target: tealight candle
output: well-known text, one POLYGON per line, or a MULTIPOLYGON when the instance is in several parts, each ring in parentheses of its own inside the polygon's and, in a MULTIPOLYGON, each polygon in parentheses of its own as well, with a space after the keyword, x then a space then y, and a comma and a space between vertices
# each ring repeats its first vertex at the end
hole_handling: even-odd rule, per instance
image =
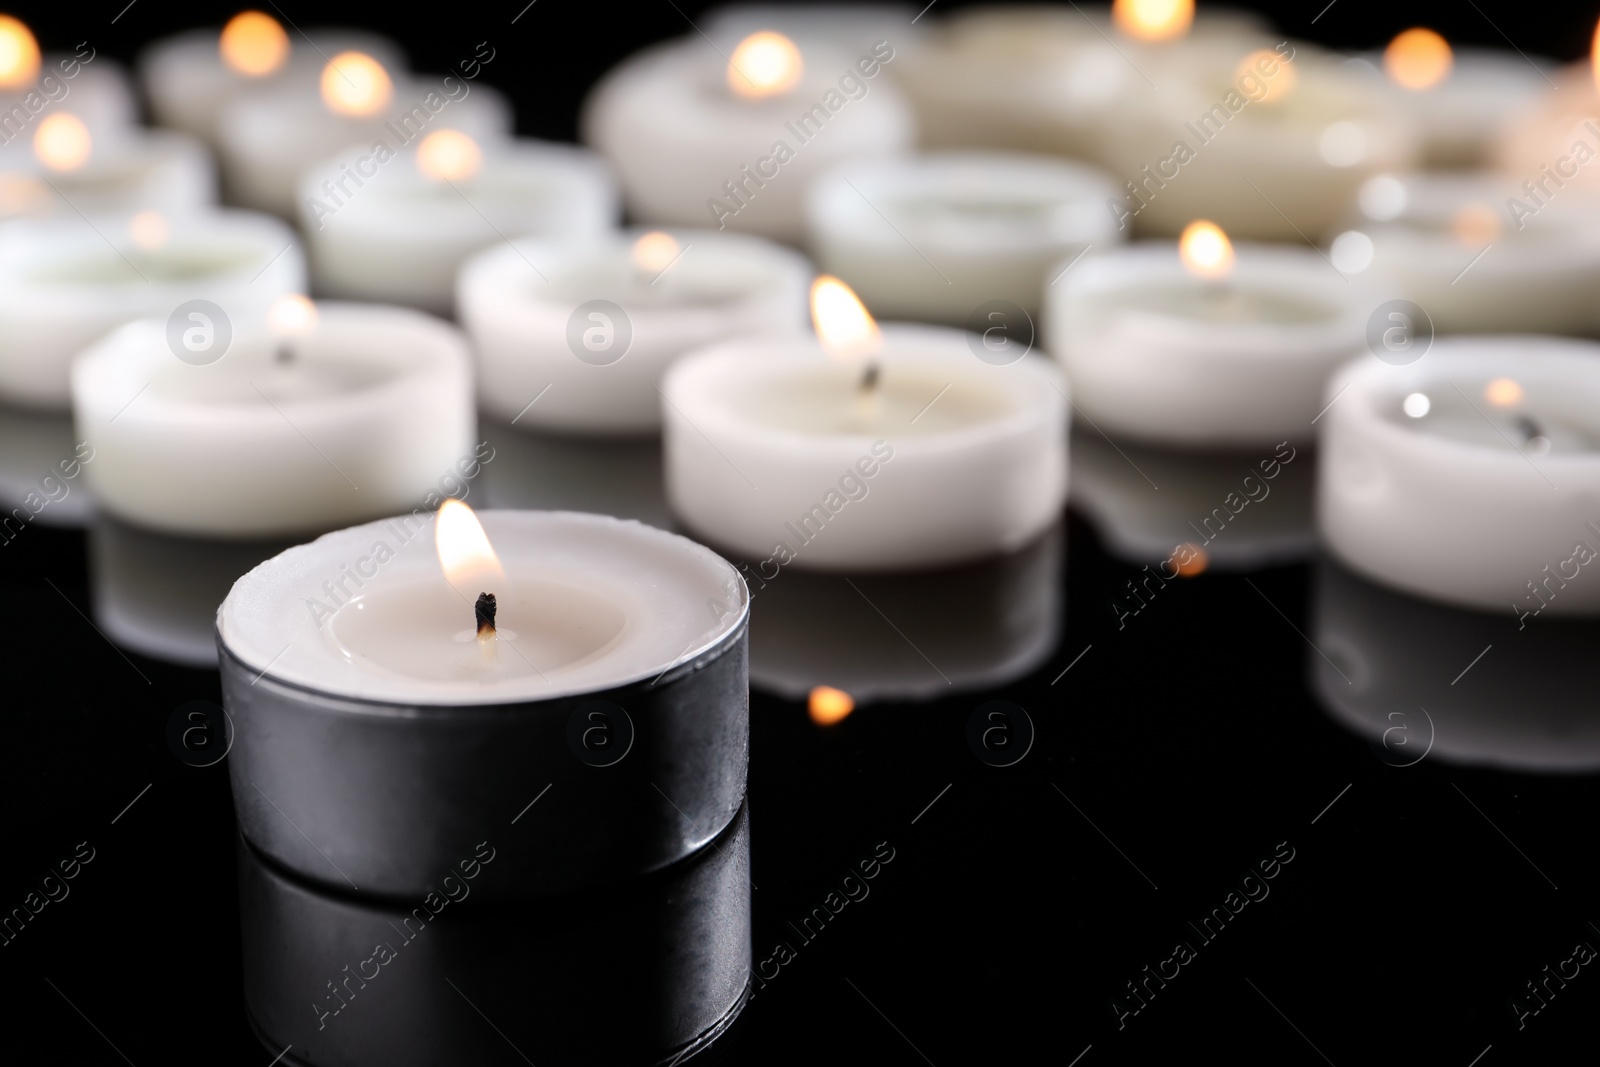
MULTIPOLYGON (((291 231, 277 220, 244 212, 219 212, 168 217, 147 211, 129 218, 105 218, 93 225, 78 217, 15 221, 0 229, 0 394, 14 403, 58 409, 69 407, 69 364, 78 352, 116 326, 145 315, 169 315, 187 301, 208 301, 227 321, 188 322, 205 330, 227 334, 262 322, 272 299, 304 288, 304 268, 291 231)), ((174 351, 161 347, 170 361, 174 351)))
POLYGON ((708 11, 700 23, 709 38, 730 50, 749 35, 768 29, 788 37, 804 52, 818 47, 851 54, 867 51, 878 41, 891 40, 899 52, 913 47, 925 37, 931 18, 924 22, 916 19, 918 6, 871 3, 756 3, 729 3, 708 11))
POLYGON ((956 563, 1020 548, 1055 522, 1066 496, 1066 385, 1047 361, 1030 357, 999 366, 977 358, 981 339, 959 331, 907 326, 880 331, 852 292, 836 279, 821 278, 813 288, 813 313, 821 339, 736 339, 681 359, 663 382, 665 467, 669 502, 686 526, 739 553, 805 569, 902 570, 956 563))
POLYGON ((219 121, 219 151, 226 185, 236 203, 295 218, 302 207, 295 202, 300 178, 308 170, 348 148, 364 147, 353 177, 345 179, 332 199, 335 209, 362 195, 362 183, 425 134, 441 129, 458 129, 481 144, 508 136, 511 124, 510 109, 502 96, 485 86, 473 88, 466 82, 449 75, 437 80, 414 75, 397 80, 381 62, 361 51, 346 51, 328 60, 319 77, 320 96, 310 96, 290 85, 243 94, 225 108, 219 121))
POLYGON ((1600 459, 1600 345, 1542 337, 1500 336, 1439 340, 1423 360, 1398 366, 1363 357, 1340 368, 1327 385, 1328 410, 1319 426, 1318 522, 1324 542, 1349 566, 1375 580, 1411 593, 1465 607, 1510 613, 1518 619, 1547 610, 1554 615, 1600 613, 1600 584, 1582 570, 1600 551, 1600 459))
POLYGON ((1315 433, 1313 422, 1322 406, 1322 385, 1333 368, 1362 347, 1367 315, 1380 301, 1367 299, 1363 287, 1342 280, 1319 254, 1309 249, 1233 245, 1215 224, 1197 221, 1178 244, 1148 243, 1085 258, 1048 292, 1044 329, 1047 348, 1065 367, 1081 413, 1115 439, 1120 433, 1149 441, 1215 447, 1308 441, 1315 433))
POLYGON ((465 132, 446 128, 429 133, 387 165, 378 165, 369 148, 358 148, 307 172, 299 184, 300 227, 307 235, 313 283, 319 293, 334 297, 408 304, 443 314, 452 312, 457 269, 474 252, 507 239, 527 235, 554 238, 596 235, 614 225, 620 212, 614 185, 603 162, 590 152, 567 146, 527 140, 480 145, 465 132))
POLYGON ((1021 155, 973 152, 847 164, 817 180, 808 199, 809 243, 822 268, 849 283, 876 315, 966 324, 989 301, 1003 300, 1037 314, 1048 282, 1047 268, 1096 247, 1120 243, 1122 235, 1105 205, 1118 190, 1109 177, 1092 168, 1068 162, 1021 155))
POLYGON ((645 224, 731 228, 795 243, 804 235, 804 190, 818 174, 847 159, 893 156, 909 150, 915 136, 910 111, 891 82, 880 75, 896 54, 892 42, 880 41, 861 55, 817 50, 805 55, 781 33, 752 33, 725 58, 700 37, 668 42, 642 51, 606 75, 586 102, 582 122, 584 140, 602 152, 616 169, 631 217, 645 224))
POLYGON ((749 596, 735 569, 710 551, 677 535, 613 517, 555 512, 485 512, 479 521, 465 504, 449 501, 436 517, 393 519, 339 531, 276 556, 240 579, 217 614, 224 700, 237 732, 229 770, 243 833, 261 852, 316 882, 417 899, 494 825, 504 825, 550 788, 561 817, 530 816, 496 874, 500 892, 560 892, 666 866, 704 846, 726 828, 745 798, 748 704, 745 641, 749 596))
MULTIPOLYGON (((99 57, 96 49, 86 41, 80 42, 71 56, 43 56, 29 27, 10 15, 0 15, 0 118, 0 145, 12 146, 40 117, 55 113, 65 100, 97 136, 134 123, 138 111, 125 73, 114 60, 99 57)), ((0 147, 0 160, 7 151, 0 147)))
POLYGON ((480 406, 510 424, 565 433, 623 436, 653 434, 661 425, 660 382, 669 364, 685 352, 736 335, 758 333, 796 334, 804 324, 809 267, 801 256, 757 238, 706 231, 624 233, 564 242, 527 240, 495 246, 466 263, 460 275, 458 307, 478 356, 480 406))
POLYGON ((1337 269, 1354 276, 1369 270, 1424 309, 1436 332, 1530 331, 1586 334, 1600 326, 1593 295, 1600 282, 1600 194, 1592 189, 1571 189, 1536 213, 1507 212, 1521 192, 1501 175, 1425 173, 1375 176, 1361 188, 1355 224, 1332 239, 1329 255, 1337 269))
POLYGON ((41 119, 32 131, 30 160, 19 160, 11 171, 0 175, 0 218, 57 216, 78 219, 85 215, 131 214, 145 209, 172 214, 193 211, 216 201, 216 179, 211 159, 202 144, 186 135, 162 131, 116 130, 97 136, 75 112, 58 110, 41 119))
POLYGON ((405 69, 405 58, 396 43, 374 34, 344 29, 313 28, 305 34, 286 30, 271 15, 251 10, 235 15, 221 30, 197 29, 155 42, 144 50, 138 62, 140 79, 156 122, 217 144, 221 114, 237 96, 262 89, 290 88, 310 98, 316 95, 320 77, 329 57, 354 50, 375 58, 389 70, 405 69))
POLYGON ((251 538, 319 531, 420 505, 435 489, 439 477, 474 459, 470 363, 464 339, 452 326, 417 311, 379 306, 328 304, 314 306, 302 297, 286 297, 274 310, 273 329, 236 334, 224 353, 201 364, 175 358, 169 321, 152 319, 129 323, 87 351, 72 366, 73 405, 79 433, 97 449, 90 481, 104 510, 140 526, 182 535, 251 538))
POLYGON ((1397 35, 1381 53, 1366 57, 1374 81, 1384 79, 1391 108, 1410 117, 1421 144, 1421 165, 1432 168, 1479 166, 1489 163, 1495 144, 1518 115, 1534 106, 1551 86, 1544 69, 1555 65, 1503 50, 1477 49, 1453 50, 1448 42, 1433 30, 1416 26, 1397 35))

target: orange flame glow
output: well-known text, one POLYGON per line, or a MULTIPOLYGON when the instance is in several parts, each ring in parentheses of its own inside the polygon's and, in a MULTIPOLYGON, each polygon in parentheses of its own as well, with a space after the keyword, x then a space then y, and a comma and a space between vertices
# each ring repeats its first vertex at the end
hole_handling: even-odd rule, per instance
POLYGON ((827 726, 838 723, 851 714, 855 706, 853 698, 847 692, 828 686, 817 686, 811 690, 808 699, 808 714, 812 721, 818 725, 827 726))
POLYGON ((748 99, 759 99, 788 93, 798 84, 803 74, 804 64, 800 51, 788 37, 772 31, 761 31, 745 37, 731 54, 727 74, 727 83, 734 93, 748 99))

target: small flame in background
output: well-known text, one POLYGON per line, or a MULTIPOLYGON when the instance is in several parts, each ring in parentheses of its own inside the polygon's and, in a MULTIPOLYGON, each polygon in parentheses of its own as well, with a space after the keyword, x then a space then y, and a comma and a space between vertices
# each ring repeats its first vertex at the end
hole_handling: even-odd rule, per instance
POLYGON ((170 235, 170 228, 167 218, 158 212, 148 210, 137 213, 129 220, 128 229, 134 244, 143 251, 154 251, 166 245, 170 235))
POLYGON ((336 56, 325 66, 321 78, 321 95, 327 107, 337 114, 355 117, 371 117, 389 104, 393 92, 393 85, 387 72, 379 62, 370 56, 357 51, 347 51, 336 56))
POLYGON ((318 314, 315 304, 306 296, 299 294, 284 294, 276 299, 269 308, 267 315, 268 328, 273 335, 281 339, 299 338, 309 334, 316 326, 318 314))
POLYGON ((68 112, 58 112, 42 120, 34 135, 33 146, 37 158, 50 170, 62 173, 77 170, 87 162, 92 153, 92 140, 87 127, 78 117, 68 112))
POLYGON ((1485 203, 1472 203, 1462 207, 1451 217, 1450 228, 1457 241, 1468 247, 1477 248, 1492 242, 1498 237, 1501 231, 1500 219, 1495 209, 1485 203))
POLYGON ((0 88, 8 89, 25 88, 33 85, 37 79, 41 62, 41 56, 36 40, 26 24, 9 15, 0 15, 0 88))
POLYGON ((681 252, 679 243, 670 235, 661 231, 654 231, 643 234, 634 244, 631 251, 632 262, 640 272, 654 276, 658 275, 674 262, 681 252))
POLYGON ((1449 44, 1442 36, 1431 30, 1419 27, 1406 30, 1396 36, 1386 48, 1383 57, 1384 68, 1390 79, 1403 88, 1413 91, 1422 91, 1432 88, 1447 79, 1453 67, 1453 54, 1449 44))
POLYGON ((1115 0, 1112 9, 1113 21, 1119 30, 1136 39, 1154 42, 1174 39, 1185 35, 1191 27, 1195 12, 1194 0, 1115 0))
POLYGON ((1262 49, 1248 53, 1235 70, 1235 82, 1239 82, 1248 75, 1262 86, 1259 103, 1274 103, 1285 98, 1293 88, 1297 77, 1295 68, 1291 62, 1275 51, 1268 49, 1262 49), (1266 70, 1273 70, 1272 75, 1265 74, 1266 70))
POLYGON ((460 130, 442 129, 430 133, 419 143, 416 153, 417 166, 423 175, 436 181, 467 181, 477 174, 482 165, 483 153, 476 141, 460 130))
POLYGON ((1208 554, 1198 545, 1186 541, 1175 548, 1170 561, 1178 576, 1186 578, 1199 576, 1206 570, 1209 564, 1208 554))
POLYGON ((1219 280, 1228 276, 1233 268, 1235 256, 1231 241, 1220 227, 1207 220, 1198 220, 1186 226, 1179 240, 1179 252, 1182 263, 1191 273, 1206 279, 1219 280))
POLYGON ((1491 404, 1497 407, 1511 407, 1520 403, 1524 395, 1523 387, 1511 378, 1496 378, 1488 383, 1484 392, 1485 399, 1491 404))
POLYGON ((500 593, 504 591, 505 573, 477 517, 471 508, 453 497, 445 501, 436 514, 435 531, 436 552, 445 578, 472 604, 480 593, 500 593))
POLYGON ((745 37, 732 53, 727 71, 727 84, 735 94, 748 99, 760 99, 789 93, 799 82, 804 72, 804 61, 799 49, 788 37, 774 31, 761 31, 745 37))
POLYGON ((250 10, 235 15, 225 26, 219 38, 219 52, 225 64, 234 71, 248 77, 264 77, 280 69, 289 57, 291 46, 288 36, 276 20, 262 12, 250 10))
POLYGON ((881 347, 881 333, 874 319, 851 288, 836 277, 823 274, 814 281, 811 291, 811 308, 814 327, 825 350, 832 357, 845 361, 853 361, 876 354, 881 347))
POLYGON ((812 721, 818 725, 826 726, 836 724, 851 714, 855 706, 853 698, 847 692, 828 686, 817 686, 811 690, 808 699, 808 714, 812 721))

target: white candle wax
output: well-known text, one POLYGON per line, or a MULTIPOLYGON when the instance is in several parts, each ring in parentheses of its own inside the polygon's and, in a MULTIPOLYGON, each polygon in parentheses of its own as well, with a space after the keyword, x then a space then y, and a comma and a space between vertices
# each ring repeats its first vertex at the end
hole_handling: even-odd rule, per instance
POLYGON ((1065 499, 1067 400, 1060 374, 1044 360, 1028 358, 1000 367, 975 357, 976 335, 930 328, 886 326, 875 389, 862 390, 863 366, 830 361, 816 340, 738 339, 686 357, 675 364, 663 383, 665 466, 669 501, 684 523, 711 540, 750 556, 815 569, 891 570, 938 566, 1019 548, 1054 522, 1065 499))
POLYGON ((1108 176, 1087 166, 1039 157, 998 153, 968 152, 843 165, 819 179, 808 196, 809 243, 822 269, 847 281, 876 316, 967 323, 986 302, 1005 299, 1034 315, 1040 308, 1051 265, 1087 250, 1119 243, 1123 238, 1105 204, 1118 191, 1108 176))
POLYGON ((1316 433, 1312 422, 1323 404, 1322 385, 1333 368, 1362 347, 1367 315, 1380 303, 1356 283, 1344 281, 1314 250, 1240 245, 1232 276, 1216 281, 1190 275, 1171 243, 1148 243, 1085 258, 1048 292, 1044 328, 1046 347, 1064 365, 1081 411, 1105 432, 1161 442, 1218 447, 1307 441, 1316 433))
POLYGON ((1538 337, 1502 336, 1442 339, 1421 361, 1397 367, 1364 356, 1342 367, 1327 385, 1327 399, 1344 391, 1319 424, 1318 520, 1322 537, 1333 551, 1356 570, 1389 586, 1454 604, 1497 611, 1579 614, 1600 612, 1600 583, 1583 568, 1600 550, 1600 535, 1588 526, 1600 517, 1600 345, 1538 337))
POLYGON ((350 151, 307 172, 299 184, 300 227, 307 235, 312 276, 318 292, 333 297, 409 304, 446 315, 453 310, 457 269, 471 253, 518 236, 574 237, 600 233, 612 226, 620 213, 614 184, 602 160, 590 152, 566 146, 527 140, 488 144, 479 150, 475 142, 461 142, 464 151, 482 151, 481 166, 455 175, 436 164, 437 177, 424 172, 428 140, 418 150, 406 149, 387 164, 379 164, 368 146, 350 151))
POLYGON ((1374 176, 1360 190, 1357 218, 1330 242, 1329 255, 1340 269, 1353 276, 1367 270, 1389 282, 1391 290, 1421 305, 1437 332, 1502 332, 1591 333, 1600 325, 1592 294, 1600 284, 1600 191, 1582 188, 1569 190, 1536 214, 1520 218, 1507 211, 1507 202, 1521 193, 1501 175, 1423 174, 1374 176))
POLYGON ((26 154, 39 125, 49 116, 62 112, 74 114, 98 138, 129 127, 137 120, 138 109, 126 72, 116 61, 101 55, 85 40, 73 54, 43 56, 38 79, 32 85, 0 89, 0 160, 13 153, 26 154))
POLYGON ((469 355, 458 330, 432 317, 404 309, 358 305, 323 304, 311 333, 284 342, 261 331, 234 337, 226 355, 200 366, 177 359, 170 347, 166 320, 142 320, 123 327, 86 352, 73 366, 73 404, 79 433, 97 449, 91 477, 97 499, 107 511, 140 526, 191 536, 262 537, 329 529, 348 522, 422 505, 442 477, 474 457, 469 355))
POLYGON ((218 613, 219 638, 233 655, 276 680, 329 694, 408 705, 483 705, 550 699, 656 679, 679 664, 692 663, 744 622, 749 595, 734 568, 702 545, 639 523, 575 512, 484 512, 478 516, 505 574, 496 580, 497 634, 488 650, 475 638, 472 594, 462 594, 445 579, 434 551, 433 521, 407 516, 337 531, 276 556, 240 579, 218 613))
POLYGON ((683 353, 730 336, 753 333, 793 334, 805 321, 809 267, 801 256, 755 237, 683 229, 668 236, 679 247, 676 256, 650 251, 663 262, 638 263, 639 231, 567 242, 521 241, 491 248, 466 263, 460 275, 458 307, 477 354, 480 405, 506 422, 565 433, 636 436, 655 432, 661 425, 660 380, 670 364, 683 353))
POLYGON ((138 74, 156 122, 217 144, 222 111, 237 97, 256 91, 290 89, 314 100, 323 69, 331 56, 353 50, 372 56, 390 70, 405 70, 405 55, 395 42, 370 32, 338 28, 313 27, 303 35, 297 30, 286 31, 283 43, 286 55, 274 68, 258 74, 244 73, 225 61, 219 45, 219 32, 214 29, 195 29, 153 43, 138 57, 138 74))
POLYGON ((227 187, 237 203, 295 218, 303 207, 296 202, 299 179, 306 170, 349 148, 360 147, 382 166, 394 166, 393 156, 411 150, 424 135, 440 129, 457 129, 483 144, 510 135, 511 111, 503 96, 486 86, 472 87, 457 78, 416 75, 396 78, 389 101, 370 115, 335 114, 320 98, 287 88, 243 95, 225 108, 219 121, 218 150, 227 187))
POLYGON ((0 176, 0 217, 58 217, 78 219, 83 215, 130 214, 144 210, 174 213, 193 211, 214 203, 217 197, 215 168, 203 145, 185 134, 130 129, 108 133, 92 141, 87 158, 68 169, 44 166, 33 152, 0 176))
POLYGON ((895 55, 893 42, 878 42, 861 54, 814 49, 802 57, 800 80, 788 90, 759 98, 743 98, 729 85, 728 59, 698 36, 657 45, 638 53, 606 75, 585 103, 582 125, 584 140, 605 155, 617 172, 631 217, 641 223, 675 226, 717 226, 798 243, 804 232, 804 193, 816 176, 842 160, 893 156, 909 151, 915 136, 909 109, 883 71, 895 55))
POLYGON ((220 306, 235 332, 261 324, 272 299, 304 288, 304 267, 291 230, 275 219, 243 212, 218 212, 164 217, 104 218, 88 224, 81 217, 15 221, 0 229, 0 394, 16 403, 64 410, 69 404, 69 363, 81 349, 121 323, 146 315, 168 315, 185 302, 200 299, 220 306))

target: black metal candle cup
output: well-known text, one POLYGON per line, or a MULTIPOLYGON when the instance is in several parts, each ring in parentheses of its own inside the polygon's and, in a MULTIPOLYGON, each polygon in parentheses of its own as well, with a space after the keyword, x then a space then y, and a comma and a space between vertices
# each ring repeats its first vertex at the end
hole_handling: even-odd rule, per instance
MULTIPOLYGON (((700 545, 641 524, 571 513, 485 512, 482 521, 514 580, 534 558, 579 559, 636 548, 624 570, 662 572, 611 640, 563 675, 546 663, 540 677, 506 685, 559 690, 546 699, 472 699, 472 689, 441 704, 452 683, 409 680, 362 664, 312 684, 325 658, 352 655, 338 642, 370 639, 371 632, 295 623, 264 646, 249 628, 300 598, 301 578, 351 546, 363 546, 386 532, 382 523, 340 532, 277 556, 240 581, 218 617, 223 696, 235 733, 229 768, 241 830, 254 847, 302 877, 338 889, 405 900, 439 892, 479 841, 506 842, 494 879, 478 891, 487 898, 571 892, 665 867, 703 847, 727 827, 745 796, 748 749, 747 593, 733 568, 700 545), (591 684, 607 672, 604 656, 628 654, 628 642, 653 642, 614 685, 591 684), (643 673, 636 668, 688 627, 694 645, 643 673), (678 602, 704 591, 708 575, 720 600, 678 602), (292 644, 273 663, 267 648, 286 635, 292 644), (295 641, 327 645, 292 652, 295 641)), ((380 615, 405 611, 404 591, 423 578, 445 585, 428 546, 396 557, 339 610, 380 615)), ((499 639, 521 638, 493 654, 521 670, 508 650, 538 650, 525 585, 498 597, 499 639)), ((460 601, 464 635, 454 656, 477 656, 474 604, 460 601)))

